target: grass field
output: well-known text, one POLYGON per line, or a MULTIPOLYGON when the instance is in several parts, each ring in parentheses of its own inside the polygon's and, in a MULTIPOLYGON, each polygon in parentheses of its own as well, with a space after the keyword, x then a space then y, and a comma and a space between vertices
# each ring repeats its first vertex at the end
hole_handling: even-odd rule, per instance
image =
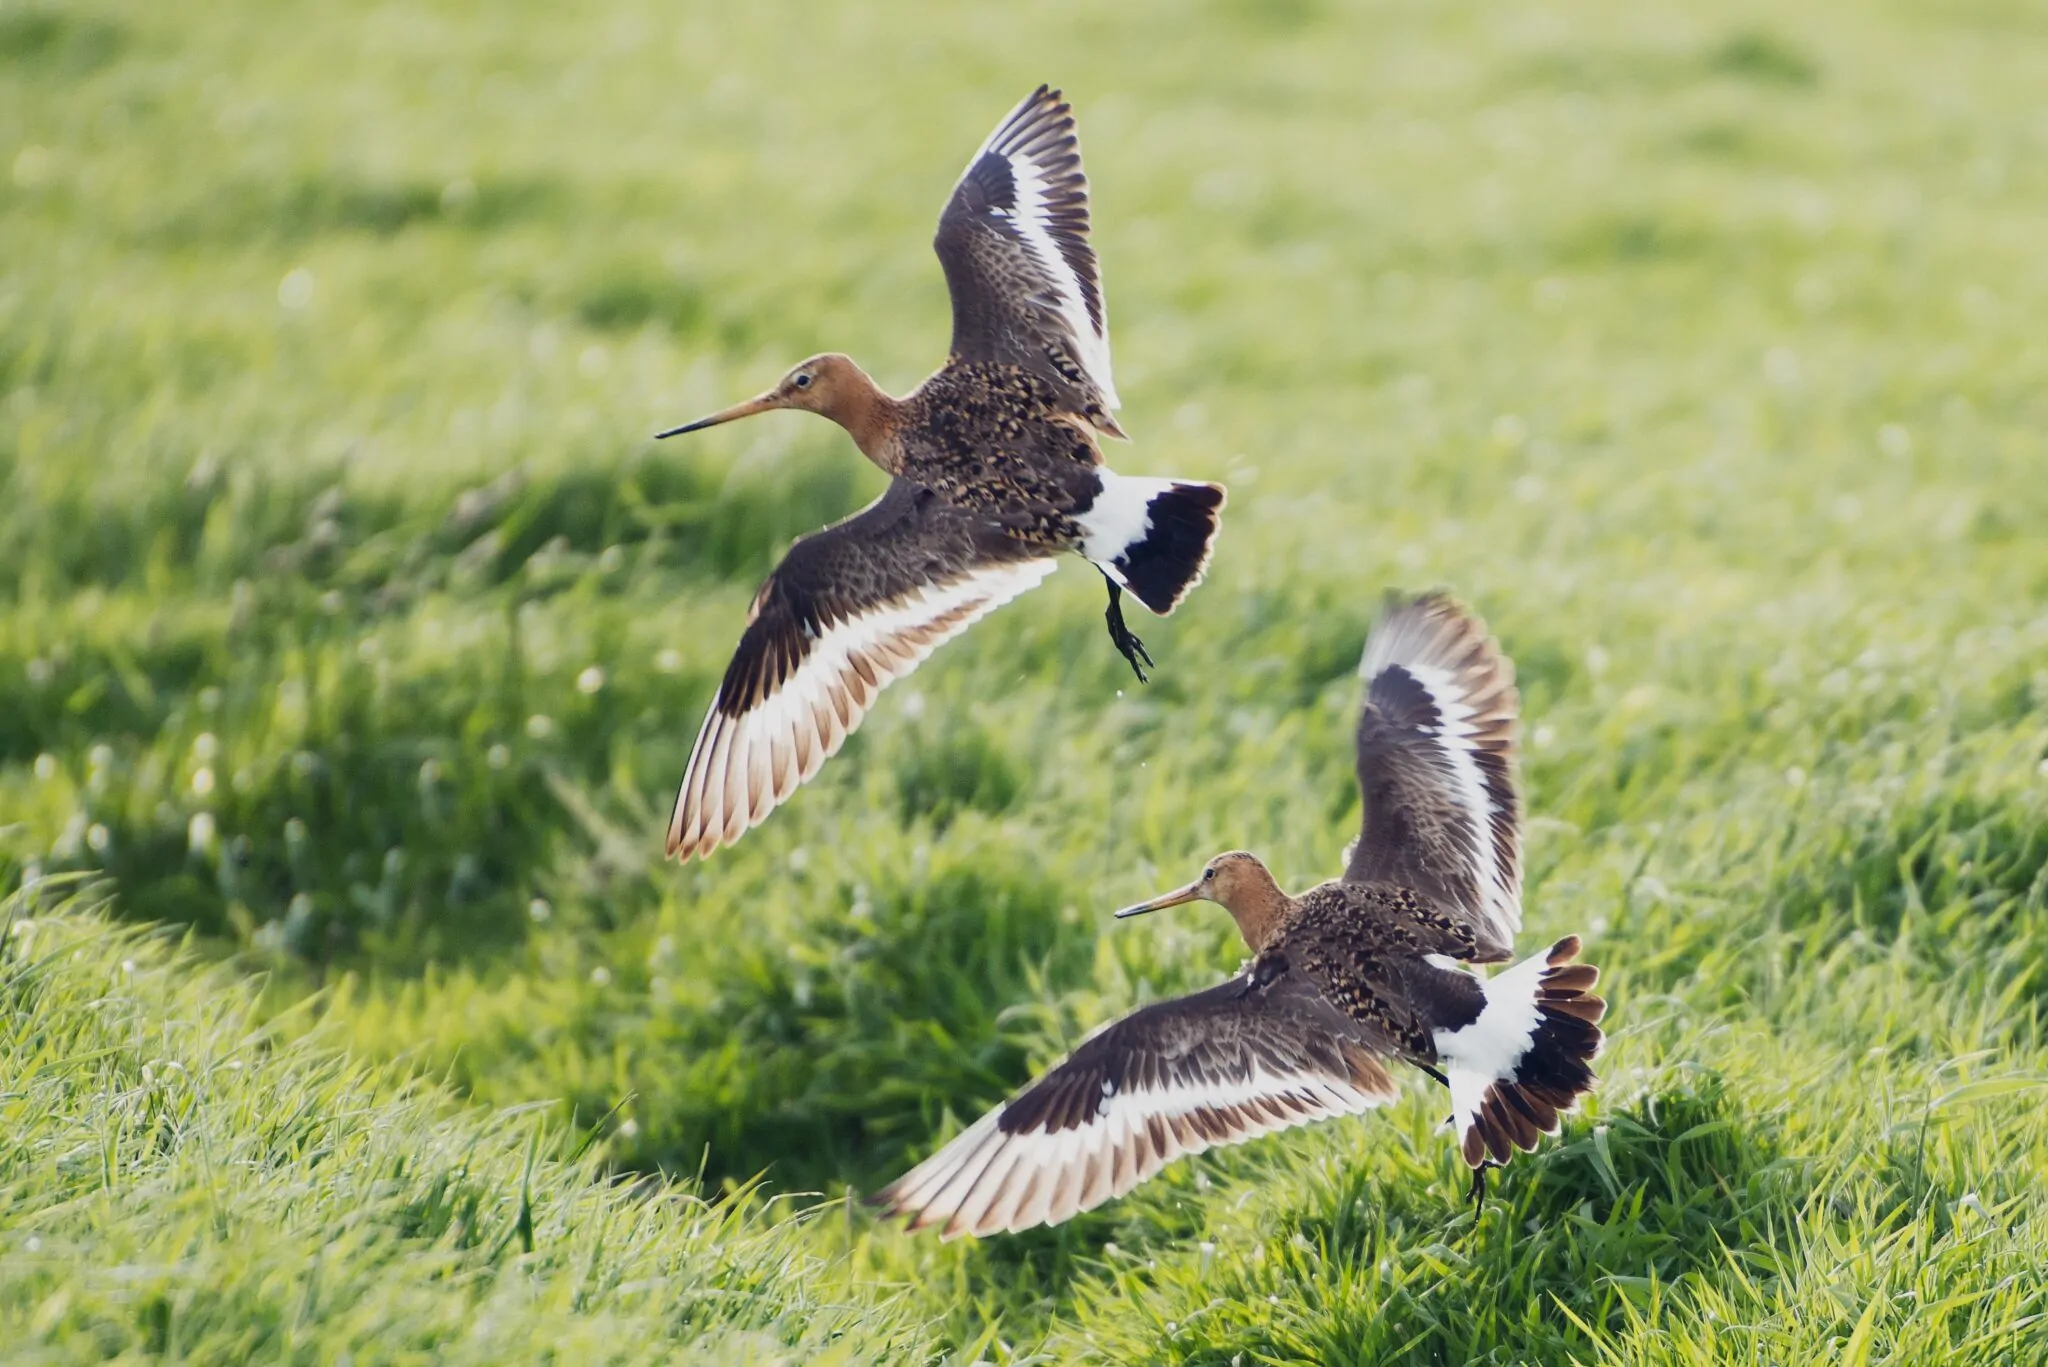
POLYGON ((0 0, 0 893, 0 1359, 307 1362, 2003 1363, 2048 1361, 2048 479, 2048 10, 2028 0, 1503 5, 1224 0, 1016 6, 135 4, 0 0), (883 1183, 1114 1011, 1212 981, 1238 962, 1227 918, 1201 907, 1117 925, 1106 914, 1242 845, 1295 885, 1332 874, 1358 813, 1348 746, 1358 646, 1384 587, 1444 584, 1482 609, 1521 668, 1530 831, 1527 943, 1581 931, 1613 1004, 1602 1091, 1558 1141, 1511 1166, 1478 1218, 1423 1085, 1387 1113, 1206 1155, 1065 1229, 968 1246, 904 1237, 841 1198, 883 1183), (1161 667, 1141 689, 1102 636, 1100 586, 1076 564, 892 689, 840 760, 739 847, 683 870, 658 860, 672 786, 757 582, 792 536, 859 506, 881 481, 829 424, 783 414, 656 447, 649 432, 752 393, 811 350, 844 348, 899 391, 942 359, 947 303, 928 237, 951 180, 991 123, 1041 79, 1065 84, 1081 115, 1125 406, 1120 469, 1226 480, 1233 498, 1210 580, 1171 621, 1138 623, 1161 667))

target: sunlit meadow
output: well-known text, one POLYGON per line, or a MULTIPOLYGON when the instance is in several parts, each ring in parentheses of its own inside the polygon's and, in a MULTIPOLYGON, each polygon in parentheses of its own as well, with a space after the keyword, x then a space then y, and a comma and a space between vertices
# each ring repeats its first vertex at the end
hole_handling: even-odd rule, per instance
POLYGON ((9 1360, 1779 1364, 2048 1362, 2048 192, 2048 9, 2027 0, 1502 5, 1256 0, 993 6, 0 3, 0 1194, 0 1356, 9 1360), (1447 585, 1481 609, 1518 662, 1526 706, 1529 942, 1578 930, 1613 1003, 1602 1090, 1556 1142, 1511 1166, 1477 1216, 1424 1084, 1389 1112, 1206 1155, 1060 1231, 946 1247, 881 1226, 855 1203, 1113 1013, 1236 966, 1228 918, 1197 907, 1119 925, 1107 913, 1242 845, 1296 885, 1332 874, 1358 814, 1348 746, 1359 644, 1384 588, 1447 585), (827 423, 783 414, 656 446, 650 432, 754 392, 807 352, 843 348, 900 391, 942 359, 948 316, 929 234, 951 180, 994 120, 1040 80, 1065 85, 1082 119, 1133 472, 1223 479, 1233 495, 1211 577, 1171 621, 1138 623, 1161 667, 1140 688, 1103 636, 1099 583, 1078 562, 891 689, 840 759, 738 847, 684 869, 658 859, 672 787, 758 580, 793 536, 859 506, 881 482, 827 423))

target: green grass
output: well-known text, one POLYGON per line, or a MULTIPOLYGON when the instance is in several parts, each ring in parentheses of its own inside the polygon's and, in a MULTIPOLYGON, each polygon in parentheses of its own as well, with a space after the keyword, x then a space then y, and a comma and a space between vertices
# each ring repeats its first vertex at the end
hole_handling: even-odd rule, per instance
POLYGON ((2030 3, 1421 5, 661 6, 164 7, 3 1, 0 28, 0 889, 22 887, 0 969, 0 1356, 37 1360, 617 1359, 1611 1363, 2048 1362, 2048 677, 2047 16, 2030 3), (887 1180, 1114 1011, 1211 981, 1237 961, 1225 919, 1195 910, 1114 926, 1104 914, 1241 845, 1297 884, 1328 875, 1357 818, 1348 747, 1356 653, 1382 587, 1446 584, 1482 609, 1519 663, 1528 721, 1529 940, 1579 930, 1614 1003, 1602 1092, 1555 1144, 1512 1165, 1476 1222, 1424 1088, 1381 1115, 1204 1156, 1068 1228, 969 1247, 905 1238, 835 1200, 887 1180), (880 482, 825 423, 782 415, 655 447, 647 433, 746 395, 811 350, 845 348, 899 390, 940 359, 947 327, 931 218, 976 139, 1042 79, 1077 99, 1094 184, 1132 471, 1225 479, 1233 496, 1213 575, 1175 619, 1140 626, 1162 668, 1139 689, 1101 635, 1099 588, 1076 567, 932 659, 790 806, 706 866, 658 862, 670 791, 757 580, 792 536, 856 507, 880 482))
POLYGON ((27 918, 10 902, 0 990, 4 1011, 0 1195, 8 1214, 0 1311, 18 1331, 9 1351, 52 1361, 134 1356, 186 1361, 330 1361, 350 1352, 382 1361, 501 1361, 553 1356, 565 1361, 864 1362, 924 1352, 925 1326, 904 1302, 851 1291, 837 1261, 812 1252, 802 1221, 746 1195, 715 1204, 672 1190, 644 1191, 609 1177, 584 1144, 521 1107, 489 1114, 457 1106, 442 1088, 346 1059, 283 1020, 260 1021, 251 987, 172 952, 166 940, 65 908, 49 919, 27 918))

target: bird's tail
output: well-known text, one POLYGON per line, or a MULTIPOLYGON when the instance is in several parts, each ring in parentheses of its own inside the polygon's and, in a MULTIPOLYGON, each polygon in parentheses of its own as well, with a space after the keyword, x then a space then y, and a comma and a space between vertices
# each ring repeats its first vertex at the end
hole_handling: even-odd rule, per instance
POLYGON ((1157 615, 1167 615, 1204 576, 1226 497, 1225 488, 1217 484, 1118 475, 1105 468, 1100 471, 1101 485, 1091 505, 1076 515, 1083 532, 1082 553, 1157 615))
POLYGON ((1578 937, 1569 935, 1544 952, 1485 981, 1485 1004, 1478 1018, 1458 1031, 1439 1031, 1435 1042, 1449 1082, 1461 1152, 1470 1167, 1505 1163, 1514 1149, 1532 1150, 1541 1134, 1556 1134, 1560 1118, 1597 1080, 1589 1064, 1600 1052, 1605 1001, 1589 992, 1598 979, 1597 967, 1573 962, 1581 947, 1578 937))

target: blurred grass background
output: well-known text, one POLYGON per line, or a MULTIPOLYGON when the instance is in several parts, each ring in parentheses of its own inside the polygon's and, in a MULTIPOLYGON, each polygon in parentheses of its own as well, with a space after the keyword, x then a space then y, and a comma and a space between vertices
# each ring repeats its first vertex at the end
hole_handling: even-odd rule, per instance
POLYGON ((2048 11, 2025 0, 1499 6, 1299 0, 1006 6, 161 6, 7 1, 0 23, 0 884, 11 888, 0 1100, 0 1353, 56 1362, 124 1352, 201 1360, 608 1359, 1205 1362, 2012 1362, 2048 1358, 2042 953, 2048 950, 2048 114, 2048 11), (1615 1003, 1604 1091, 1559 1142, 1516 1163, 1475 1225, 1433 1101, 1200 1159, 1065 1231, 947 1249, 768 1194, 873 1189, 1110 1014, 1233 966, 1228 922, 1196 912, 1113 929, 1102 914, 1243 845, 1297 884, 1328 875, 1357 818, 1348 747, 1357 649, 1383 586, 1449 585, 1484 611, 1520 665, 1527 711, 1531 938, 1580 930, 1615 1003), (753 392, 809 351, 844 348, 900 391, 942 359, 947 305, 928 236, 950 181, 994 120, 1041 79, 1066 86, 1080 113, 1129 430, 1119 469, 1226 480, 1233 499, 1214 572, 1181 615, 1142 628, 1163 668, 1139 689, 1102 637, 1093 577, 1064 573, 895 687, 840 760, 741 846, 684 870, 657 861, 672 786, 757 581, 792 536, 859 506, 880 480, 827 424, 784 414, 656 448, 647 433, 753 392), (190 930, 177 950, 108 919, 190 930))

